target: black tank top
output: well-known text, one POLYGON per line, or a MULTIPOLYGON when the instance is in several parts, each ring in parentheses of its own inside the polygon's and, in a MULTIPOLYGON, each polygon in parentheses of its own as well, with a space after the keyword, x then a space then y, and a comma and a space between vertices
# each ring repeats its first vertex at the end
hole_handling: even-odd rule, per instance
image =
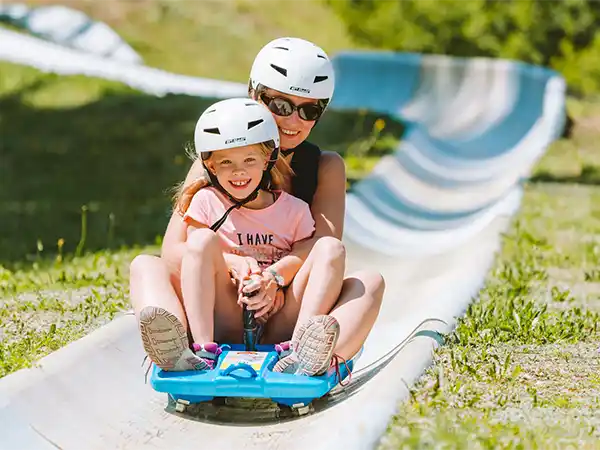
POLYGON ((296 175, 292 179, 292 195, 296 196, 311 205, 317 187, 318 177, 318 169, 320 160, 321 152, 319 147, 306 141, 304 141, 294 149, 294 151, 291 162, 291 167, 296 175))

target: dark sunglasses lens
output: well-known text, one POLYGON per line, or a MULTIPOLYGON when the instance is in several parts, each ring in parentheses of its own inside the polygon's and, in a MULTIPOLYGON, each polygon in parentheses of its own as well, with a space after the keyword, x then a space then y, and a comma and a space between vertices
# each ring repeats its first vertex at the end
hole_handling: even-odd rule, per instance
POLYGON ((301 118, 305 120, 312 121, 317 120, 320 116, 322 112, 321 108, 317 105, 304 105, 299 108, 299 114, 301 118))
POLYGON ((281 98, 273 98, 269 104, 269 109, 274 113, 281 116, 288 116, 292 114, 294 110, 293 106, 290 102, 285 99, 281 98))
POLYGON ((286 99, 281 97, 274 97, 274 98, 264 95, 260 97, 265 104, 266 104, 271 112, 277 115, 286 117, 291 115, 295 109, 298 109, 298 114, 303 120, 312 121, 317 120, 321 115, 323 111, 322 107, 317 104, 306 104, 296 107, 293 103, 286 99))

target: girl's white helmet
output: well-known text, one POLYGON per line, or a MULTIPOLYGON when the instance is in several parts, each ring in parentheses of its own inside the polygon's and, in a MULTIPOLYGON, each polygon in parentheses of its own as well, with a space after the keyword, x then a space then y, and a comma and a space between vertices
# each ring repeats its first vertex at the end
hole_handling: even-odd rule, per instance
POLYGON ((255 59, 250 73, 250 86, 256 90, 259 84, 284 93, 301 97, 330 100, 333 95, 335 80, 333 66, 327 55, 322 49, 311 42, 298 38, 287 37, 276 39, 268 43, 260 50, 255 59))
POLYGON ((246 98, 232 98, 215 103, 205 110, 198 120, 195 128, 194 139, 195 150, 199 156, 205 152, 211 152, 260 143, 272 141, 274 150, 279 150, 280 140, 277 124, 270 111, 263 105, 254 100, 246 98))

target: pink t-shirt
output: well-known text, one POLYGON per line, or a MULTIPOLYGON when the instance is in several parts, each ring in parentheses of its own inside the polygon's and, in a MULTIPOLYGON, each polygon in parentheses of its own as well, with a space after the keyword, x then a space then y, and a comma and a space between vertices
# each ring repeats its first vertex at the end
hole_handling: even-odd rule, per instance
MULTIPOLYGON (((224 251, 244 256, 250 256, 257 260, 261 267, 269 266, 290 252, 293 243, 311 237, 315 229, 315 223, 308 204, 302 200, 282 191, 273 204, 263 209, 257 210, 242 207, 231 212, 222 226, 218 229, 217 233, 223 246, 224 251)), ((213 187, 206 187, 197 192, 194 196, 187 211, 184 216, 184 220, 191 218, 202 224, 210 226, 222 217, 226 211, 233 203, 213 187)))

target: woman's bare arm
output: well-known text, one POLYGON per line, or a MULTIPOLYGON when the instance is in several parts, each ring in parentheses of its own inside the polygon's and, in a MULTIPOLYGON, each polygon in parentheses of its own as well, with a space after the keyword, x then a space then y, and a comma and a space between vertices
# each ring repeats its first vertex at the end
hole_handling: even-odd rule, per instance
POLYGON ((292 252, 271 266, 284 278, 285 284, 289 284, 303 264, 312 248, 319 238, 329 236, 341 239, 343 232, 346 191, 346 175, 344 159, 337 153, 333 152, 323 152, 321 156, 318 173, 318 184, 311 207, 311 211, 315 222, 315 232, 312 238, 298 242, 292 248, 292 252))
MULTIPOLYGON (((174 211, 171 216, 164 235, 161 250, 161 257, 166 263, 172 273, 179 273, 182 259, 185 249, 185 245, 187 230, 187 225, 183 220, 181 215, 174 211)), ((196 160, 192 165, 185 179, 184 184, 186 185, 203 176, 205 172, 201 160, 196 160)))
POLYGON ((315 223, 315 239, 324 236, 330 236, 340 239, 342 238, 345 212, 346 188, 346 171, 344 159, 338 153, 332 152, 323 152, 321 157, 318 175, 318 183, 311 209, 315 223))

